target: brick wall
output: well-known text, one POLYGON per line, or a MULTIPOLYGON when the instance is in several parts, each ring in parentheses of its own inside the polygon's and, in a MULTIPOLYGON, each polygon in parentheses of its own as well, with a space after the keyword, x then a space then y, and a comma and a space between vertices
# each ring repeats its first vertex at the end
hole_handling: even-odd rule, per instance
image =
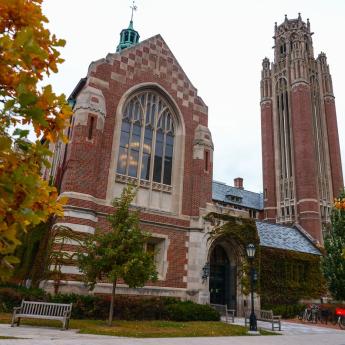
MULTIPOLYGON (((116 54, 110 54, 105 58, 92 63, 89 69, 85 85, 81 92, 87 88, 98 91, 98 96, 90 98, 89 103, 76 110, 75 121, 67 151, 62 175, 61 192, 70 194, 66 208, 97 215, 94 220, 68 216, 58 220, 58 223, 82 225, 105 230, 109 228, 105 215, 113 211, 107 198, 107 190, 112 167, 114 131, 117 124, 117 110, 129 90, 133 90, 139 85, 159 86, 159 90, 165 90, 181 117, 180 121, 183 123, 185 147, 184 146, 182 197, 181 214, 174 215, 146 209, 140 215, 143 228, 149 232, 166 236, 169 244, 167 254, 168 267, 164 279, 147 285, 177 288, 187 288, 187 276, 188 246, 190 222, 188 216, 199 216, 201 207, 206 207, 206 202, 212 202, 212 161, 210 152, 208 159, 208 167, 205 166, 205 157, 193 158, 194 135, 198 125, 208 127, 207 108, 162 38, 158 35, 116 54), (104 109, 99 111, 101 102, 104 102, 104 109)), ((81 280, 81 275, 66 272, 64 279, 81 280)), ((74 245, 65 245, 64 250, 74 251, 78 248, 74 245)))

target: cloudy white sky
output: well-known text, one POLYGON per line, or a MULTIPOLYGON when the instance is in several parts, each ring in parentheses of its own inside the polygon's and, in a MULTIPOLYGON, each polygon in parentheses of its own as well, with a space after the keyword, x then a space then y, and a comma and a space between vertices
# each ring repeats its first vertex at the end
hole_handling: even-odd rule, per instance
MULTIPOLYGON (((338 124, 342 153, 343 171, 345 171, 345 64, 344 60, 345 14, 345 0, 259 0, 244 0, 240 1, 228 0, 136 0, 138 9, 134 17, 134 28, 138 30, 142 40, 160 33, 209 108, 209 126, 211 130, 215 147, 214 162, 214 179, 232 184, 235 177, 244 177, 244 188, 258 192, 262 190, 260 121, 260 91, 259 87, 262 59, 266 56, 273 60, 273 30, 275 20, 279 24, 283 21, 285 13, 290 18, 296 18, 300 11, 303 20, 310 19, 313 35, 315 55, 322 51, 326 52, 332 75, 338 116, 338 124)), ((66 47, 61 51, 65 61, 58 74, 51 78, 51 82, 56 92, 69 95, 80 78, 85 76, 90 62, 105 57, 108 52, 114 52, 118 43, 120 31, 129 25, 131 0, 44 0, 43 11, 50 21, 48 28, 59 37, 67 40, 66 47)))

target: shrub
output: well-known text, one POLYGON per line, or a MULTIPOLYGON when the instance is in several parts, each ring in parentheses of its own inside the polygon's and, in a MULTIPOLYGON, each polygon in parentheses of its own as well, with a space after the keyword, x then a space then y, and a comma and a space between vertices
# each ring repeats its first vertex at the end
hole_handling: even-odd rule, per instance
POLYGON ((220 321, 220 316, 218 312, 208 305, 202 305, 194 303, 190 301, 186 301, 184 302, 179 302, 172 304, 167 307, 168 317, 170 320, 177 321, 220 321))
MULTIPOLYGON (((115 298, 114 309, 114 318, 125 320, 162 320, 185 321, 217 321, 220 317, 217 311, 207 305, 201 305, 188 301, 183 302, 175 298, 163 297, 145 297, 120 295, 115 298)), ((55 303, 73 303, 72 314, 72 318, 77 319, 107 319, 109 308, 109 295, 104 295, 96 296, 92 295, 64 294, 59 294, 52 296, 39 289, 30 289, 23 287, 11 286, 9 287, 0 287, 0 311, 5 312, 12 312, 13 308, 20 305, 22 299, 40 301, 47 301, 55 303)))
POLYGON ((50 301, 54 303, 73 303, 72 314, 72 318, 79 319, 105 319, 107 315, 108 309, 108 302, 104 299, 96 296, 90 295, 80 295, 72 293, 73 294, 58 294, 50 297, 50 301))
POLYGON ((300 314, 302 312, 303 312, 307 305, 303 304, 279 304, 275 305, 271 304, 267 304, 262 306, 262 309, 267 310, 272 310, 274 315, 281 315, 283 319, 284 318, 293 318, 300 314))
POLYGON ((20 306, 21 300, 32 300, 39 301, 48 300, 49 296, 41 289, 29 289, 24 287, 12 286, 2 286, 0 289, 0 311, 5 312, 12 312, 13 308, 20 306))

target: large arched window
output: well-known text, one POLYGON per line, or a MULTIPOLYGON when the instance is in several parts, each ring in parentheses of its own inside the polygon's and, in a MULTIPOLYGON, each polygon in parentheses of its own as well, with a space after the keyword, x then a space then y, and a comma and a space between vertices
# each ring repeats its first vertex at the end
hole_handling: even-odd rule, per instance
POLYGON ((126 103, 123 109, 119 152, 117 166, 117 173, 144 180, 151 181, 171 186, 173 152, 174 144, 174 125, 173 121, 172 110, 167 101, 159 94, 153 91, 142 91, 133 95, 126 103))

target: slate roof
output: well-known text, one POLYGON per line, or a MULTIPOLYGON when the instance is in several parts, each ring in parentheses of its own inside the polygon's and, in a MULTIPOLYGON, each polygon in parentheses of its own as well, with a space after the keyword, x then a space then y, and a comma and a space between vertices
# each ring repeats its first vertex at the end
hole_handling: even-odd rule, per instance
POLYGON ((294 227, 290 227, 282 225, 274 224, 260 221, 256 221, 256 225, 260 239, 260 245, 263 246, 295 251, 317 255, 321 255, 320 251, 319 251, 307 237, 303 235, 301 231, 294 227))
POLYGON ((258 210, 263 210, 263 197, 262 193, 257 193, 234 187, 227 185, 224 183, 216 181, 213 181, 212 186, 212 198, 213 200, 225 203, 234 204, 245 207, 258 210), (231 200, 231 196, 237 197, 242 199, 239 201, 231 200))

